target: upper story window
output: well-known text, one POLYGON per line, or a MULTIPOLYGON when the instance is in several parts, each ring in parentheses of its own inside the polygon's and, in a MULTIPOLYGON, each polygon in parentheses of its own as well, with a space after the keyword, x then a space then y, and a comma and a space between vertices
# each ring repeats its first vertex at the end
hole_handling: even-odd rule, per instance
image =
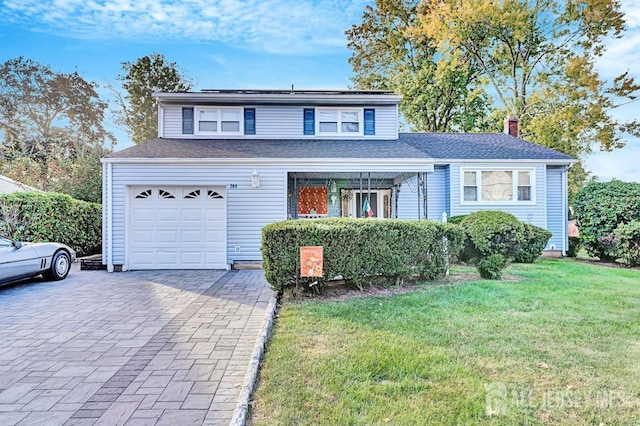
POLYGON ((242 134, 243 124, 243 108, 215 107, 196 107, 194 112, 195 118, 195 135, 216 135, 220 134, 237 135, 242 134))
POLYGON ((348 109, 318 108, 316 111, 316 127, 318 135, 328 134, 347 135, 362 135, 362 109, 348 109))
POLYGON ((473 169, 463 168, 461 171, 461 204, 480 203, 534 203, 534 169, 473 169))

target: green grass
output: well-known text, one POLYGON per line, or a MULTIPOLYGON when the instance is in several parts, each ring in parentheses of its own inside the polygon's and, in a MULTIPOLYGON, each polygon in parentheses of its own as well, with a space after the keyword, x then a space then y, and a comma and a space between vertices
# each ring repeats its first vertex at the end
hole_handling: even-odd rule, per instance
MULTIPOLYGON (((569 260, 541 259, 530 265, 512 265, 506 272, 519 278, 515 281, 463 281, 456 284, 428 283, 413 292, 401 295, 364 298, 338 302, 285 303, 280 312, 260 375, 260 381, 252 403, 251 423, 259 425, 343 424, 640 424, 640 271, 605 267, 569 260)), ((457 267, 454 273, 472 271, 457 267)))

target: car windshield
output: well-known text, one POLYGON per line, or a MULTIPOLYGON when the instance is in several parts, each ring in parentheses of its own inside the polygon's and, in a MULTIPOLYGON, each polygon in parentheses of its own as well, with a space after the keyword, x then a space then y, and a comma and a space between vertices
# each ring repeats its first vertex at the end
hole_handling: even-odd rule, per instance
POLYGON ((13 241, 0 235, 0 246, 11 246, 13 241))

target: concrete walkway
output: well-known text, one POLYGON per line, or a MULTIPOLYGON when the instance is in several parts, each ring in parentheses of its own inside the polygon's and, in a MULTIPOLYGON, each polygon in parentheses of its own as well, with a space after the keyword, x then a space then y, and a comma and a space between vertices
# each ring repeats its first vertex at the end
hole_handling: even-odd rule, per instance
POLYGON ((228 425, 238 402, 257 337, 266 318, 266 311, 273 294, 264 279, 263 271, 167 271, 112 273, 75 270, 65 281, 52 283, 35 280, 13 287, 0 288, 0 425, 228 425))

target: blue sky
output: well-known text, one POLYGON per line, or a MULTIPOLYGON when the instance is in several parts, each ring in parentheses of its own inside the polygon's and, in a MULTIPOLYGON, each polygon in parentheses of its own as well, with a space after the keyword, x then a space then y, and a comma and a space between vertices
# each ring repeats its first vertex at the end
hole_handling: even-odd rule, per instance
MULTIPOLYGON (((208 88, 232 88, 283 89, 293 85, 300 89, 341 89, 349 87, 352 72, 347 60, 349 56, 344 31, 360 21, 365 5, 373 2, 364 0, 182 0, 0 0, 0 62, 20 56, 51 65, 54 70, 66 72, 78 71, 85 79, 98 82, 102 96, 109 97, 106 84, 118 85, 116 77, 121 71, 121 63, 155 52, 164 54, 194 80, 196 90, 208 88)), ((640 80, 640 0, 621 0, 627 16, 628 31, 622 40, 610 40, 608 53, 598 61, 598 69, 605 80, 627 70, 640 80)), ((596 153, 587 160, 587 167, 603 180, 615 178, 640 182, 640 139, 628 138, 627 147, 611 153, 596 153)), ((635 102, 613 112, 621 118, 639 117, 640 102, 635 102)), ((118 149, 128 146, 125 134, 120 130, 110 127, 119 138, 118 149)))

